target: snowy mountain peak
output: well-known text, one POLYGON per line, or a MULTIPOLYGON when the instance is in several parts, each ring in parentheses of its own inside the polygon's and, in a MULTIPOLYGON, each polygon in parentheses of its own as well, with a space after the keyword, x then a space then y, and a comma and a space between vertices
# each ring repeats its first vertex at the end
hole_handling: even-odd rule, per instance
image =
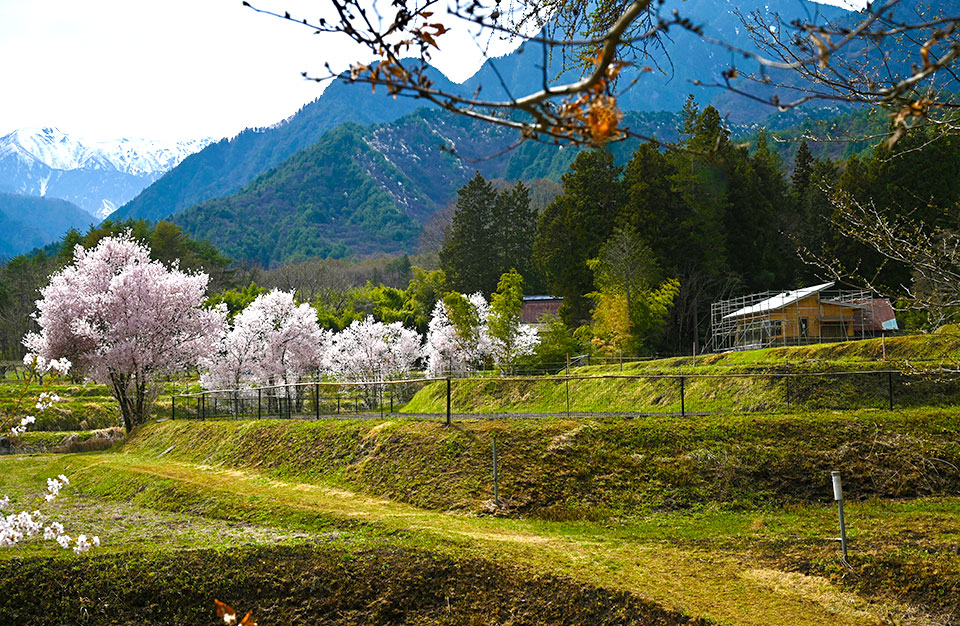
POLYGON ((201 149, 212 141, 208 138, 171 143, 154 140, 124 138, 105 141, 87 141, 67 134, 55 127, 18 129, 0 138, 0 161, 14 156, 25 165, 42 164, 53 170, 67 171, 80 169, 111 170, 137 176, 162 173, 176 166, 187 156, 201 149))
POLYGON ((76 204, 95 217, 102 219, 191 154, 210 144, 210 139, 173 142, 124 138, 107 141, 94 141, 82 139, 51 126, 40 128, 22 128, 0 137, 0 189, 17 194, 61 198, 76 204))

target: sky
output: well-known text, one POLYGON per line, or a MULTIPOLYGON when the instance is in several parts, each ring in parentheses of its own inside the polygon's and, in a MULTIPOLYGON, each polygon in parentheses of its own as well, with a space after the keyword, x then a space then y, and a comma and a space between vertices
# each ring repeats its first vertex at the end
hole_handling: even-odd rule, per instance
MULTIPOLYGON (((274 125, 320 95, 323 86, 301 79, 301 71, 322 76, 324 61, 340 72, 364 56, 353 43, 336 35, 314 35, 311 29, 252 11, 239 0, 164 0, 156 3, 139 0, 0 0, 0 132, 0 136, 18 128, 55 126, 66 133, 95 141, 122 137, 170 140, 232 136, 245 128, 274 125)), ((444 53, 435 55, 434 64, 452 80, 463 81, 479 69, 482 58, 474 38, 463 36, 468 25, 445 20, 453 29, 439 41, 444 53)), ((303 0, 250 2, 260 7, 312 18, 330 7, 325 0, 310 2, 303 0)), ((491 54, 505 54, 515 46, 510 42, 493 40, 491 54)), ((829 0, 841 6, 848 0, 829 0)))

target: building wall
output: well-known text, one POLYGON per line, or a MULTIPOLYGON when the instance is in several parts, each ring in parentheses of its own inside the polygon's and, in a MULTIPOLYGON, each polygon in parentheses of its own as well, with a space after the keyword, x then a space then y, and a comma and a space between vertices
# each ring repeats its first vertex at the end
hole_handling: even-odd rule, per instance
POLYGON ((559 308, 562 303, 562 298, 556 298, 547 300, 539 300, 523 301, 521 311, 521 323, 526 324, 538 324, 541 317, 546 314, 557 316, 559 308))
POLYGON ((762 322, 768 322, 775 325, 779 322, 780 331, 778 335, 774 334, 763 340, 764 343, 773 344, 783 343, 788 344, 802 343, 816 339, 837 339, 854 338, 854 315, 855 308, 819 300, 819 294, 813 294, 795 303, 776 310, 745 317, 737 323, 743 337, 738 339, 738 344, 748 344, 761 339, 750 334, 762 322), (802 334, 803 319, 806 319, 806 335, 802 334))

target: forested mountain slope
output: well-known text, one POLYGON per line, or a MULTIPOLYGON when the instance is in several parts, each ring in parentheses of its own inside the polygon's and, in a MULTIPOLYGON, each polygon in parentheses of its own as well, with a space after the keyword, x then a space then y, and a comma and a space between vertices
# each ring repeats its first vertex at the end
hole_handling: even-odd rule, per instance
MULTIPOLYGON (((171 217, 192 237, 207 239, 231 258, 268 265, 315 256, 337 258, 375 253, 413 252, 421 226, 435 212, 456 199, 456 192, 478 170, 486 177, 515 179, 560 178, 580 150, 529 141, 516 150, 506 150, 518 140, 515 132, 434 109, 421 109, 392 123, 368 128, 348 123, 326 134, 317 144, 299 152, 231 196, 202 203, 171 217)), ((629 114, 634 123, 671 140, 677 138, 678 117, 671 114, 635 114, 629 114)), ((635 139, 610 146, 618 160, 626 161, 638 143, 635 139)))

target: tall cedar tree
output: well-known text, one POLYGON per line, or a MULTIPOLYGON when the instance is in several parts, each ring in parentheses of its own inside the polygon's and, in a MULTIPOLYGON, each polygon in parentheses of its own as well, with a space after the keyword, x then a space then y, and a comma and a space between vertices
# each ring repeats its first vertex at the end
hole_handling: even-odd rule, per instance
POLYGON ((493 293, 502 274, 514 268, 525 274, 532 274, 531 258, 533 241, 536 230, 536 213, 530 202, 529 189, 522 182, 510 189, 499 192, 478 172, 458 193, 457 203, 451 226, 439 254, 441 267, 445 272, 449 288, 464 293, 482 292, 486 295, 493 293))
POLYGON ((553 294, 565 298, 560 311, 565 322, 573 328, 587 321, 590 316, 590 301, 584 296, 593 290, 593 275, 587 264, 587 260, 596 257, 602 244, 610 237, 624 200, 623 186, 620 180, 621 168, 616 166, 611 153, 603 150, 581 152, 562 179, 563 191, 544 211, 540 218, 534 252, 534 260, 543 271, 553 294))

